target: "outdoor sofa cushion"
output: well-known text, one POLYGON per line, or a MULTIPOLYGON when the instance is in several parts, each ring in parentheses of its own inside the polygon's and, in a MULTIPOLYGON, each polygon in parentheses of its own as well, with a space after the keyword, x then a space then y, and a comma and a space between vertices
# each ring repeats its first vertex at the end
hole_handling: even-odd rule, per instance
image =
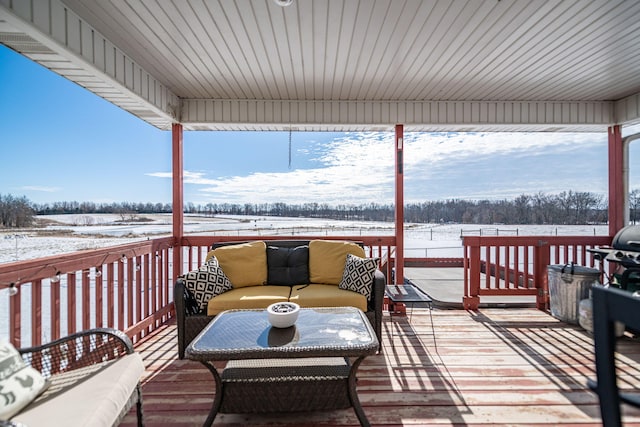
POLYGON ((29 404, 49 385, 46 379, 35 369, 25 363, 20 354, 10 342, 0 342, 0 390, 2 398, 0 401, 0 420, 9 419, 16 413, 29 404))
POLYGON ((233 288, 238 288, 246 286, 255 286, 267 284, 267 262, 266 245, 264 241, 255 241, 255 242, 232 245, 217 248, 207 254, 207 259, 214 255, 217 259, 222 269, 232 284, 233 288))
POLYGON ((208 260, 218 258, 222 269, 231 282, 233 289, 210 298, 206 304, 208 316, 214 316, 228 309, 265 309, 272 303, 289 301, 298 303, 301 307, 325 307, 354 306, 366 312, 374 276, 367 274, 368 286, 368 293, 361 281, 356 280, 351 276, 359 274, 361 263, 366 262, 376 266, 378 262, 362 258, 365 252, 361 246, 354 242, 314 240, 307 245, 301 245, 293 247, 269 247, 263 241, 222 246, 209 252, 208 260), (346 282, 349 288, 338 289, 338 285, 343 282, 348 255, 353 257, 354 268, 350 268, 346 282), (262 262, 266 262, 267 278, 262 282, 262 262), (315 275, 311 272, 315 269, 315 275))
POLYGON ((308 245, 303 245, 291 248, 274 246, 267 246, 268 282, 269 285, 276 285, 289 286, 309 283, 309 249, 308 245))
POLYGON ((309 242, 309 266, 310 282, 316 284, 324 284, 339 285, 343 276, 347 254, 352 254, 362 258, 365 257, 364 249, 356 243, 344 241, 314 240, 309 242))
POLYGON ((10 420, 15 423, 21 423, 27 426, 62 425, 66 427, 111 426, 114 419, 118 419, 123 407, 126 407, 131 395, 145 369, 141 356, 137 353, 132 353, 111 361, 101 363, 55 375, 50 378, 51 383, 47 390, 30 405, 10 420))
POLYGON ((359 293, 341 289, 332 284, 311 284, 307 286, 293 286, 291 292, 291 296, 289 300, 298 304, 302 307, 331 307, 350 306, 358 308, 363 311, 367 311, 367 298, 363 295, 359 293))
POLYGON ((288 301, 291 289, 290 287, 265 285, 266 286, 249 286, 233 289, 229 291, 210 299, 207 305, 207 316, 214 316, 225 310, 234 309, 264 309, 273 303, 288 301))

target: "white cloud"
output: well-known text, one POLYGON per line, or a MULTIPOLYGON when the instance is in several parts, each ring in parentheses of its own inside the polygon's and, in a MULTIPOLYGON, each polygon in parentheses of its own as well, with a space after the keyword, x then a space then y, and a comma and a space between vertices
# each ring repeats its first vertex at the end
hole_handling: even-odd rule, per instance
POLYGON ((454 198, 479 199, 511 198, 523 193, 555 193, 566 190, 606 192, 606 134, 519 133, 440 133, 436 134, 408 134, 405 139, 405 201, 419 201, 454 198))
POLYGON ((587 149, 603 138, 606 142, 606 135, 594 134, 537 133, 443 133, 431 134, 407 134, 405 141, 405 152, 412 155, 405 155, 405 164, 410 165, 412 161, 417 162, 426 161, 433 164, 471 158, 486 157, 515 153, 531 155, 535 155, 552 150, 556 152, 566 151, 578 146, 587 149))
MULTIPOLYGON (((598 180, 606 169, 606 134, 519 133, 405 133, 404 163, 405 201, 420 201, 453 198, 511 198, 523 193, 535 193, 539 191, 551 193, 572 189, 578 191, 607 191, 598 180), (587 155, 596 156, 595 161, 587 155)), ((395 187, 394 135, 390 133, 348 133, 329 141, 317 142, 296 152, 313 160, 317 167, 279 172, 255 172, 244 175, 225 177, 210 177, 204 172, 184 171, 184 184, 197 187, 187 189, 185 198, 194 203, 304 203, 311 202, 337 204, 393 203, 395 187)), ((169 179, 172 173, 158 172, 147 175, 169 179)))
POLYGON ((60 187, 39 186, 23 186, 19 189, 26 191, 47 192, 52 193, 61 191, 60 187))

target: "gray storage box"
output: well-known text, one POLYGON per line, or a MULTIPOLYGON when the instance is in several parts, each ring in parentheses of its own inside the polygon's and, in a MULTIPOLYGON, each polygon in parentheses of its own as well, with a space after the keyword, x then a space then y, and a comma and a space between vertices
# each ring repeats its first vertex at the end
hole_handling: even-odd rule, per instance
POLYGON ((548 281, 550 296, 550 304, 551 314, 558 319, 569 323, 578 324, 580 301, 589 297, 591 287, 599 283, 600 274, 599 270, 582 266, 573 265, 548 265, 548 281))

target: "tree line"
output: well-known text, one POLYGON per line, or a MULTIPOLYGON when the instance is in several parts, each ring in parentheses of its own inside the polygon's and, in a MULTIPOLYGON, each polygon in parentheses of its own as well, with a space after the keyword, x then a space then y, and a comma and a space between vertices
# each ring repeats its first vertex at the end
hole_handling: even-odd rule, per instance
MULTIPOLYGON (((608 219, 607 203, 603 196, 588 192, 565 191, 554 195, 539 193, 531 195, 523 194, 511 200, 470 200, 454 199, 405 204, 405 222, 418 223, 533 224, 583 224, 606 223, 608 219)), ((393 205, 372 203, 356 205, 317 203, 289 204, 278 202, 275 203, 246 204, 215 203, 199 204, 186 203, 184 213, 210 216, 229 215, 277 216, 389 222, 394 220, 395 211, 393 205)), ((133 220, 139 215, 157 213, 172 213, 172 205, 165 203, 130 203, 59 202, 40 204, 31 203, 26 197, 4 196, 0 194, 0 228, 27 227, 34 224, 35 215, 112 213, 121 215, 123 220, 133 220)), ((630 218, 634 224, 640 219, 640 189, 630 192, 630 218)))
POLYGON ((30 201, 25 197, 17 197, 10 195, 4 196, 0 193, 0 228, 17 228, 28 227, 32 225, 34 221, 34 210, 30 201))

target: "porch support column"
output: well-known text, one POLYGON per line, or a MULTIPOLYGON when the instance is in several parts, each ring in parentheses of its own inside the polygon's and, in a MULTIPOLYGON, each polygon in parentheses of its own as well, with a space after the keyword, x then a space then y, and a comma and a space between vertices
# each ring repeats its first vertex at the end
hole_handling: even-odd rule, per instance
POLYGON ((612 238, 617 231, 625 226, 625 215, 626 185, 624 176, 626 168, 625 161, 625 145, 622 139, 620 124, 608 128, 608 151, 609 167, 608 171, 609 183, 608 211, 609 229, 609 234, 612 238))
POLYGON ((182 272, 182 240, 184 233, 184 211, 183 178, 183 126, 175 122, 172 126, 172 175, 173 187, 172 210, 173 237, 174 241, 173 256, 173 278, 174 282, 182 272))
POLYGON ((395 265, 395 284, 404 284, 404 200, 403 163, 403 125, 398 123, 395 127, 395 183, 395 232, 396 242, 395 265))

